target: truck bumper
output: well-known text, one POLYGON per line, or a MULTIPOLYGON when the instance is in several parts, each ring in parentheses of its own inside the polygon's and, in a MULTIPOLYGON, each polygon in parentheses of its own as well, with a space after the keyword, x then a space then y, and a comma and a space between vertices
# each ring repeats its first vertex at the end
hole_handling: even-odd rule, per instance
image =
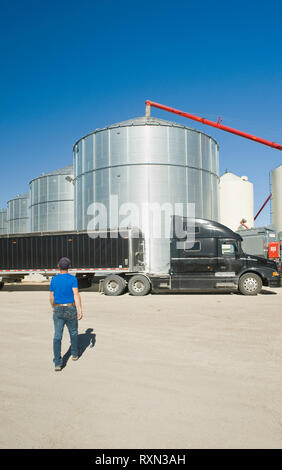
POLYGON ((279 277, 276 277, 268 280, 268 286, 271 287, 282 287, 282 279, 279 275, 279 277))

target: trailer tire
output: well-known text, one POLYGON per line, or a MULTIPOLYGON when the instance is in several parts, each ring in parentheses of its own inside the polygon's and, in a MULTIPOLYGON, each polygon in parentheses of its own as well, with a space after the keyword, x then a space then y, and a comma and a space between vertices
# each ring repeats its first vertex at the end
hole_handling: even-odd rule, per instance
POLYGON ((109 275, 104 279, 103 284, 103 291, 105 295, 112 296, 117 296, 121 295, 125 291, 126 285, 126 281, 121 276, 117 275, 109 275))
POLYGON ((151 286, 150 282, 148 278, 142 275, 134 275, 129 281, 128 285, 128 289, 131 294, 135 296, 143 296, 147 295, 150 291, 151 290, 151 286))
POLYGON ((262 280, 260 276, 254 273, 249 272, 242 275, 239 280, 238 287, 241 294, 245 295, 254 296, 258 294, 261 290, 262 286, 262 280))
POLYGON ((0 281, 0 290, 3 289, 4 285, 4 282, 2 281, 0 281))

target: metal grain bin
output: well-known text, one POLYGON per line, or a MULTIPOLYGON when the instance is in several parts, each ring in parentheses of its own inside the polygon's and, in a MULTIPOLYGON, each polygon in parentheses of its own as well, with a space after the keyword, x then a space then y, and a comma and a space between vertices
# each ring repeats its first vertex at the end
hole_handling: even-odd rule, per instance
POLYGON ((272 201, 272 222, 278 232, 282 233, 282 165, 277 166, 271 173, 271 179, 272 201))
MULTIPOLYGON (((193 129, 169 121, 153 118, 141 117, 112 125, 103 129, 99 129, 77 141, 74 148, 75 204, 75 229, 86 229, 93 216, 86 211, 93 202, 104 204, 108 213, 107 226, 99 228, 116 228, 124 218, 124 214, 120 215, 112 195, 118 195, 118 207, 126 203, 138 206, 155 203, 161 204, 195 203, 195 216, 218 221, 218 183, 219 179, 218 146, 215 140, 207 135, 193 129)), ((152 241, 152 224, 155 218, 148 213, 148 218, 142 220, 140 228, 147 237, 147 250, 150 251, 150 259, 146 261, 149 270, 158 272, 163 271, 168 262, 163 257, 165 241, 152 241), (148 250, 149 243, 152 250, 148 250)), ((184 216, 190 215, 184 212, 184 216)))
POLYGON ((0 234, 7 234, 8 229, 7 214, 7 209, 0 209, 0 234))
POLYGON ((31 232, 41 232, 73 230, 74 226, 74 208, 73 167, 71 164, 63 168, 40 176, 34 179, 30 182, 31 204, 31 232))
POLYGON ((7 215, 8 229, 8 233, 12 234, 17 233, 26 233, 30 232, 30 194, 29 192, 18 196, 7 203, 7 215))

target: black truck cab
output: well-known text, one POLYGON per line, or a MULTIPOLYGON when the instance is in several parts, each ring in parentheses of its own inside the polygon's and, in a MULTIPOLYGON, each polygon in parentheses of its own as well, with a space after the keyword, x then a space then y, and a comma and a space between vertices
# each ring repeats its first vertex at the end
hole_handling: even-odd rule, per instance
MULTIPOLYGON (((260 292, 262 286, 280 287, 281 280, 276 262, 243 253, 241 245, 242 239, 240 235, 221 224, 210 220, 182 218, 183 229, 186 233, 185 237, 176 236, 175 223, 173 233, 170 243, 170 291, 208 290, 221 289, 238 289, 243 295, 255 295, 260 292)), ((157 281, 152 279, 153 289, 160 292, 164 286, 163 279, 159 286, 157 281)))

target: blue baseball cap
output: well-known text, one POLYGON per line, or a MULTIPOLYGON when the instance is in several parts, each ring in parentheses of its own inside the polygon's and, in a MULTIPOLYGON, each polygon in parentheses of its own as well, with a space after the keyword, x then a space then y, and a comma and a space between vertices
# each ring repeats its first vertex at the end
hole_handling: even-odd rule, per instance
POLYGON ((63 270, 66 270, 70 268, 71 262, 67 257, 64 257, 60 259, 58 265, 59 263, 59 267, 63 270))

